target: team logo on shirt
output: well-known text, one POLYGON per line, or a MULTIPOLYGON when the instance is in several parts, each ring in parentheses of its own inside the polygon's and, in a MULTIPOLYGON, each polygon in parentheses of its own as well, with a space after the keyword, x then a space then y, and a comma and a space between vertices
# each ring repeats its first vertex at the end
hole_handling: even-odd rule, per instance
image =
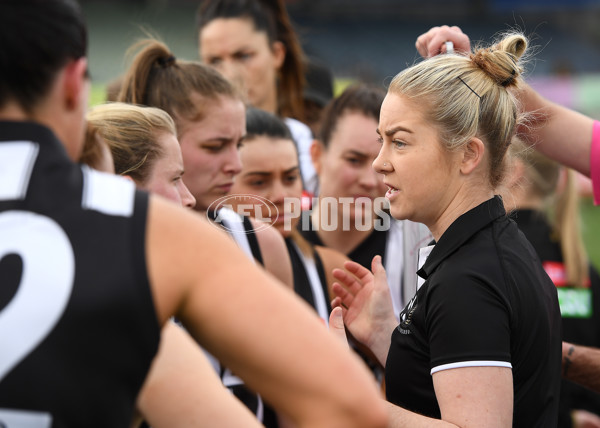
POLYGON ((412 317, 418 305, 417 293, 413 297, 409 302, 407 306, 402 310, 399 317, 400 319, 400 323, 398 327, 397 327, 401 334, 411 334, 412 317))

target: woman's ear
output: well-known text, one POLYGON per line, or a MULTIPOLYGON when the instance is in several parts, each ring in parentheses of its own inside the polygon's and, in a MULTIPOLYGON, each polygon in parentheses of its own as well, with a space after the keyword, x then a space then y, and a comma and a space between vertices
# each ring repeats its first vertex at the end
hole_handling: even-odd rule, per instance
POLYGON ((467 175, 471 173, 481 162, 484 156, 485 152, 485 145, 479 138, 473 137, 464 147, 463 155, 461 163, 460 170, 462 174, 467 175))
POLYGON ((284 44, 280 41, 275 41, 272 45, 272 52, 274 60, 274 64, 276 69, 279 70, 282 66, 284 62, 286 54, 286 48, 284 44))
POLYGON ((63 84, 64 92, 64 104, 67 110, 71 111, 80 109, 82 104, 86 104, 84 108, 87 108, 88 96, 88 88, 86 84, 88 80, 88 66, 86 57, 71 61, 65 68, 63 84))
POLYGON ((321 159, 323 154, 324 148, 322 144, 319 140, 314 139, 312 143, 310 148, 310 152, 312 163, 318 176, 321 172, 321 159))

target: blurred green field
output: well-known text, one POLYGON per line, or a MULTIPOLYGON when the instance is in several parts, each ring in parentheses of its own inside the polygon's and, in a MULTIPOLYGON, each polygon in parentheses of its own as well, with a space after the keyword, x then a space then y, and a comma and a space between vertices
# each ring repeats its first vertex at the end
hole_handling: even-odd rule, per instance
POLYGON ((582 226, 582 231, 585 244, 591 261, 596 268, 600 270, 600 206, 594 206, 590 197, 582 200, 581 206, 582 226))
POLYGON ((106 101, 105 86, 106 85, 96 84, 92 84, 89 102, 89 105, 92 106, 99 104, 100 104, 106 101))

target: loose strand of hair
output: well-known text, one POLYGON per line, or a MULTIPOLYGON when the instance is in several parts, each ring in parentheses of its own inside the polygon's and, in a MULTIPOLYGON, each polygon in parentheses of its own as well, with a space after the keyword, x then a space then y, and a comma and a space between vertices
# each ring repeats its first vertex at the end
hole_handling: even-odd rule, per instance
POLYGON ((556 229, 560 237, 561 249, 566 272, 566 279, 568 284, 573 286, 580 287, 585 285, 588 280, 588 260, 581 233, 581 222, 579 212, 579 198, 578 191, 576 187, 576 179, 574 171, 567 169, 564 190, 557 195, 555 210, 555 221, 556 229))

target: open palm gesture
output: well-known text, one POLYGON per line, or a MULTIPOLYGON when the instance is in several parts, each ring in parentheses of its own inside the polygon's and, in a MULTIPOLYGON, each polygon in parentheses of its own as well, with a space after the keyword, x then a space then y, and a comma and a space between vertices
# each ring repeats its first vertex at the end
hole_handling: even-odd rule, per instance
POLYGON ((344 266, 347 271, 340 269, 335 269, 332 274, 340 282, 333 283, 333 291, 336 296, 332 303, 333 308, 341 305, 344 323, 355 338, 362 343, 370 348, 377 357, 381 364, 385 366, 385 362, 390 345, 391 335, 397 324, 394 314, 391 298, 384 268, 380 256, 374 256, 372 263, 372 272, 355 262, 346 262, 344 266))

